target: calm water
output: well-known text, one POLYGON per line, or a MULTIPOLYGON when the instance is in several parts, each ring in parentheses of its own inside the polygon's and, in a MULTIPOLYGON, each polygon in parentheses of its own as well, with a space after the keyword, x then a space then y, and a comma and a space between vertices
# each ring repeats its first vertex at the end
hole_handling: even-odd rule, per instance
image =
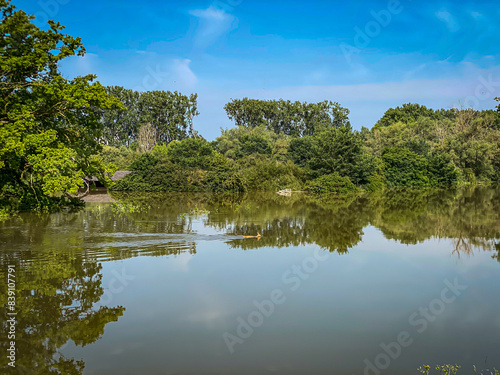
MULTIPOLYGON (((401 191, 334 200, 315 199, 299 193, 287 198, 271 194, 226 195, 180 194, 150 195, 113 195, 114 203, 88 203, 84 210, 46 215, 27 214, 0 224, 1 307, 7 306, 7 267, 15 268, 16 294, 16 369, 7 365, 9 322, 2 320, 0 364, 6 373, 29 374, 415 374, 420 364, 462 364, 461 374, 472 373, 473 363, 481 370, 500 366, 500 190, 479 188, 453 191, 401 191), (260 233, 262 238, 242 238, 260 233)), ((2 318, 10 311, 2 308, 2 318)))

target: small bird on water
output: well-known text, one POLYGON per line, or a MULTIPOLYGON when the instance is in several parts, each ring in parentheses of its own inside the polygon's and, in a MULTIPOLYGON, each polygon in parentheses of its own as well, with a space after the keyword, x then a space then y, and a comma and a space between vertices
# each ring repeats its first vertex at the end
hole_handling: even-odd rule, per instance
POLYGON ((260 239, 262 237, 260 233, 258 233, 258 231, 256 236, 244 236, 242 237, 246 239, 249 238, 255 238, 260 239))

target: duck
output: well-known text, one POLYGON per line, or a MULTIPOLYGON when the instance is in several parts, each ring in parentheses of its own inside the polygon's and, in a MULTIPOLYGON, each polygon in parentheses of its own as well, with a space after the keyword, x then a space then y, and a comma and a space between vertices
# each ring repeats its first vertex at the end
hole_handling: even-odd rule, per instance
POLYGON ((261 239, 260 238, 262 237, 260 233, 259 234, 258 231, 256 236, 243 236, 244 239, 253 238, 261 239))

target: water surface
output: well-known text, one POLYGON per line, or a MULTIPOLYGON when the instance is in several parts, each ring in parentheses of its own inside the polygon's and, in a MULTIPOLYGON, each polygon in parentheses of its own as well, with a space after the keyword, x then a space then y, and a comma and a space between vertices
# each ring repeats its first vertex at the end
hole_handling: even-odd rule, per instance
MULTIPOLYGON (((421 364, 460 363, 468 374, 474 364, 481 370, 500 366, 500 189, 475 188, 459 190, 394 191, 355 197, 328 199, 296 194, 289 197, 260 193, 241 195, 185 194, 114 194, 112 200, 88 203, 84 210, 46 215, 24 214, 0 224, 0 258, 2 307, 7 301, 7 266, 16 268, 16 368, 10 368, 3 354, 0 363, 7 373, 40 374, 414 374, 421 364), (261 238, 243 238, 261 233, 261 238)), ((2 352, 6 352, 8 323, 2 322, 2 352)))

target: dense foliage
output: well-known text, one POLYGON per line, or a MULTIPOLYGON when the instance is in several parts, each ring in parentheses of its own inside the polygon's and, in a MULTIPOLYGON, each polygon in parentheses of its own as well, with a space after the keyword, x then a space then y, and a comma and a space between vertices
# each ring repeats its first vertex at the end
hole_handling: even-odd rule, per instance
MULTIPOLYGON (((454 110, 433 110, 420 105, 408 104, 389 110, 371 130, 364 128, 360 131, 353 130, 347 118, 338 123, 324 123, 309 135, 297 136, 276 129, 256 114, 272 102, 245 99, 231 102, 226 107, 236 111, 240 125, 226 130, 212 143, 199 139, 195 142, 190 138, 174 143, 175 148, 187 150, 174 156, 171 151, 164 152, 168 157, 160 163, 136 169, 137 173, 115 185, 114 189, 164 191, 219 191, 227 189, 225 184, 212 184, 212 167, 194 156, 204 153, 214 152, 225 167, 218 169, 224 182, 231 176, 240 183, 231 186, 226 190, 278 190, 282 189, 307 190, 319 193, 345 193, 363 190, 372 191, 387 187, 418 187, 451 186, 467 184, 486 184, 500 180, 500 138, 499 113, 494 111, 454 110), (151 174, 158 173, 161 164, 162 182, 151 174), (250 119, 259 117, 259 121, 250 119)), ((295 113, 295 123, 305 123, 305 116, 295 113)), ((336 107, 339 113, 348 113, 343 108, 336 107)))
POLYGON ((282 133, 293 136, 299 136, 312 135, 322 128, 331 126, 336 127, 348 124, 348 116, 349 112, 346 108, 342 108, 337 102, 325 101, 317 103, 297 102, 286 101, 282 99, 278 100, 260 100, 245 98, 240 100, 233 100, 224 107, 229 118, 235 121, 237 126, 253 127, 262 126, 277 133, 282 133))
POLYGON ((81 40, 61 33, 63 26, 50 20, 48 31, 41 30, 32 23, 33 17, 15 9, 8 0, 0 0, 2 15, 0 30, 1 109, 0 114, 0 216, 17 209, 42 209, 76 203, 69 195, 85 185, 90 177, 96 176, 106 184, 116 169, 134 171, 112 186, 114 190, 143 191, 232 191, 289 189, 339 193, 379 190, 383 188, 449 186, 469 184, 487 184, 500 181, 500 104, 495 110, 451 109, 436 110, 412 103, 389 109, 371 129, 354 130, 349 123, 349 110, 329 100, 317 103, 280 100, 233 99, 224 108, 237 127, 223 130, 215 141, 209 142, 199 136, 193 126, 193 120, 198 114, 196 93, 187 96, 177 92, 163 91, 138 92, 117 86, 103 88, 92 75, 68 80, 63 78, 58 69, 59 62, 67 57, 86 53, 81 40))
POLYGON ((245 190, 241 178, 232 162, 213 149, 209 143, 203 139, 197 138, 190 138, 183 141, 173 141, 166 146, 162 145, 156 146, 151 153, 141 153, 130 166, 135 173, 117 182, 112 188, 117 190, 140 191, 189 191, 193 192, 208 191, 231 191, 236 192, 245 190))
POLYGON ((197 108, 197 95, 193 94, 188 97, 178 92, 158 91, 138 92, 118 86, 111 86, 106 88, 107 93, 121 101, 125 106, 121 108, 109 109, 102 112, 102 120, 105 130, 101 140, 105 145, 117 147, 124 146, 150 151, 156 142, 166 144, 174 140, 185 139, 196 135, 193 125, 193 118, 199 114, 197 108))
POLYGON ((61 75, 58 69, 59 62, 69 56, 86 54, 80 39, 60 33, 65 28, 58 23, 50 21, 48 30, 41 30, 31 22, 35 18, 16 8, 7 0, 0 0, 0 9, 2 16, 0 28, 0 207, 11 209, 38 209, 56 207, 71 202, 65 193, 74 193, 84 185, 83 176, 97 176, 104 181, 106 172, 110 172, 95 155, 101 149, 98 140, 105 129, 100 121, 100 110, 120 107, 119 102, 107 95, 103 86, 94 81, 95 76, 91 75, 68 80, 61 75))

